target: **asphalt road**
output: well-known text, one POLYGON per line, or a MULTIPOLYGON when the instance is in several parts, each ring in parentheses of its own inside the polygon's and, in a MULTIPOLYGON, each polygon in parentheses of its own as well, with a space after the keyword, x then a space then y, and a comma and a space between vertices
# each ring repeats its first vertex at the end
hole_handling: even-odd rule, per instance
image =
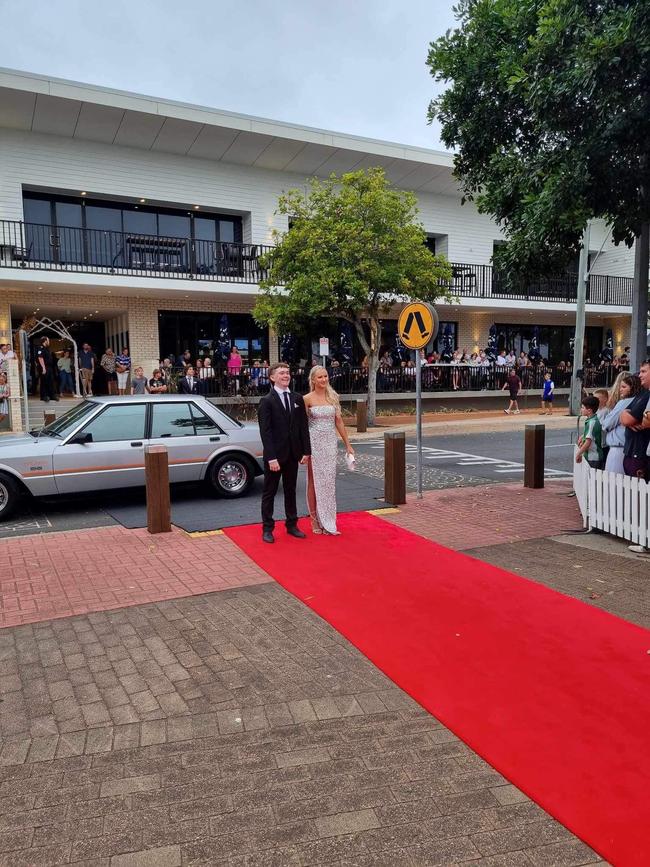
MULTIPOLYGON (((524 434, 521 430, 424 437, 423 442, 423 486, 425 490, 517 480, 523 478, 524 434)), ((119 523, 120 512, 143 510, 145 501, 144 491, 135 489, 65 498, 54 498, 38 501, 25 498, 19 510, 9 522, 0 523, 0 539, 19 535, 96 527, 119 523)), ((185 514, 194 507, 206 515, 205 529, 209 529, 211 514, 215 526, 226 526, 231 523, 249 523, 257 520, 262 481, 258 479, 254 489, 243 501, 226 501, 213 498, 202 485, 174 489, 172 498, 175 504, 185 505, 185 514), (241 513, 241 520, 231 517, 234 512, 241 513)), ((348 508, 355 507, 352 500, 359 499, 358 508, 369 508, 364 499, 377 497, 381 493, 367 487, 371 479, 383 483, 383 438, 356 443, 358 482, 348 475, 339 482, 340 492, 348 508), (350 500, 349 488, 357 489, 358 497, 353 492, 350 500)), ((575 430, 546 430, 546 478, 570 478, 575 430)), ((416 486, 415 463, 415 435, 407 437, 407 486, 412 491, 416 486)))
MULTIPOLYGON (((425 436, 423 440, 423 466, 459 475, 468 479, 495 482, 523 478, 524 443, 524 430, 479 433, 475 432, 465 434, 425 436)), ((545 465, 547 478, 568 478, 572 473, 572 461, 575 438, 575 430, 546 429, 545 465)), ((355 443, 355 451, 361 456, 383 456, 383 438, 355 443)), ((406 450, 407 465, 416 463, 415 435, 408 435, 406 450)))

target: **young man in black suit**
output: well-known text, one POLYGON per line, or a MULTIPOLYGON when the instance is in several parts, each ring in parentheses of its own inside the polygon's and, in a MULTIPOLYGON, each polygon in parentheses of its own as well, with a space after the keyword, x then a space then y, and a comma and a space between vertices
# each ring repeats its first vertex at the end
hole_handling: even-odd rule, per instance
POLYGON ((305 538, 305 534, 297 527, 296 487, 299 463, 306 463, 311 450, 306 410, 302 396, 289 388, 291 376, 289 366, 284 363, 275 363, 269 369, 271 384, 270 392, 260 402, 258 409, 258 418, 263 446, 264 468, 264 478, 261 509, 263 526, 263 541, 270 543, 274 542, 273 532, 275 523, 273 516, 274 499, 281 479, 283 483, 287 533, 296 538, 305 538))
POLYGON ((188 394, 198 394, 198 379, 196 378, 194 368, 191 366, 187 366, 185 376, 179 379, 178 386, 179 393, 188 394))

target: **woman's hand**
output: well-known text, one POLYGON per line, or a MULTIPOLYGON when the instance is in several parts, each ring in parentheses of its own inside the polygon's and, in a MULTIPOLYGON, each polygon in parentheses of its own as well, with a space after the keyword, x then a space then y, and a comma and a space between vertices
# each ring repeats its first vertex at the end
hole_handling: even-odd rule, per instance
POLYGON ((355 453, 353 447, 350 445, 349 444, 346 448, 346 453, 354 457, 355 453))

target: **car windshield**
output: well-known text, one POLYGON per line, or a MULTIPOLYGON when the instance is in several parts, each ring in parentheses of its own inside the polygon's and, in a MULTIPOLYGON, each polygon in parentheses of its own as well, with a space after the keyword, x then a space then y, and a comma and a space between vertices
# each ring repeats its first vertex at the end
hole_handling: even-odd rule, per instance
POLYGON ((63 438, 74 429, 86 418, 97 409, 97 403, 85 400, 59 417, 54 421, 42 428, 38 435, 53 436, 63 438))

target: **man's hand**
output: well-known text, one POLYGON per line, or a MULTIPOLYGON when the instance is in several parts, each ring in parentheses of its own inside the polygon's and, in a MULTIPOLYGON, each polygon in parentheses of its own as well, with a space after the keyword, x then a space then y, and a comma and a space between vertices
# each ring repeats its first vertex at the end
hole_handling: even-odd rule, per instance
POLYGON ((307 464, 309 461, 309 456, 303 456, 300 460, 300 464, 307 464))
POLYGON ((269 462, 269 469, 273 472, 279 472, 280 470, 280 465, 278 461, 276 460, 272 460, 270 461, 269 462))
POLYGON ((582 455, 581 453, 577 453, 575 458, 575 462, 579 464, 580 463, 582 462, 582 455))

